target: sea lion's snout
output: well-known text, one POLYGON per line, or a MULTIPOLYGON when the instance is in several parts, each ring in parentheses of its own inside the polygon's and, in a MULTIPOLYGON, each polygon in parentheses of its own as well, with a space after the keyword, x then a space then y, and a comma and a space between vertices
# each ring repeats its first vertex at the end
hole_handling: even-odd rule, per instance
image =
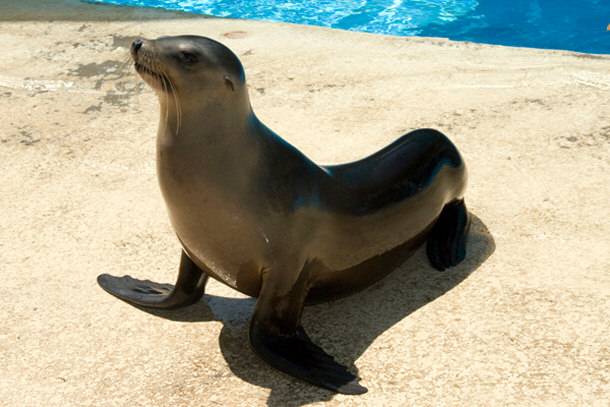
POLYGON ((133 60, 135 70, 149 85, 155 89, 167 92, 173 89, 174 85, 170 79, 167 67, 164 63, 161 55, 157 51, 153 42, 142 39, 135 39, 132 43, 130 49, 130 53, 133 60))
POLYGON ((142 46, 144 42, 142 39, 135 39, 131 45, 131 49, 130 49, 132 57, 135 59, 137 55, 138 51, 142 46))

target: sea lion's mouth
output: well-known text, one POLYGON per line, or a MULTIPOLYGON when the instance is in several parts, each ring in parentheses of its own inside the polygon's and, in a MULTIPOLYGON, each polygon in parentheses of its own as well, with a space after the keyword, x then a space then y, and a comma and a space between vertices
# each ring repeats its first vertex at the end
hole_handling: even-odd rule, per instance
POLYGON ((169 77, 163 73, 155 70, 149 66, 143 64, 139 62, 134 62, 134 66, 136 70, 150 85, 166 91, 172 90, 172 83, 169 77))
POLYGON ((139 74, 144 75, 161 78, 161 75, 152 70, 151 68, 140 63, 136 62, 134 64, 136 70, 139 74))

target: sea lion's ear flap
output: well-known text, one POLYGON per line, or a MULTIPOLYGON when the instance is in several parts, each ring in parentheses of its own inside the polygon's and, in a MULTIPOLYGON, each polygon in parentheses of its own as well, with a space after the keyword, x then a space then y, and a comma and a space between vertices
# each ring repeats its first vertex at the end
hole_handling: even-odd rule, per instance
POLYGON ((235 92, 235 87, 233 81, 232 82, 228 76, 224 76, 225 84, 228 87, 234 92, 235 92))

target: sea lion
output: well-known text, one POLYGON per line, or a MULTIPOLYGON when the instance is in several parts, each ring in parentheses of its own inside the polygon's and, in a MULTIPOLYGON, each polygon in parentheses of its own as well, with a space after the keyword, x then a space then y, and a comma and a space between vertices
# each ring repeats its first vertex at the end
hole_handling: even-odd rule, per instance
POLYGON ((299 322, 303 305, 332 300, 366 288, 400 265, 425 241, 430 264, 440 271, 459 263, 465 256, 469 217, 463 198, 467 179, 465 164, 454 145, 440 132, 429 129, 414 130, 370 157, 348 164, 328 166, 317 165, 259 121, 251 109, 243 67, 237 57, 225 46, 213 40, 193 35, 134 41, 130 49, 137 71, 159 96, 161 112, 157 140, 157 168, 159 181, 173 227, 183 247, 178 279, 175 286, 101 274, 97 281, 107 292, 135 305, 159 308, 177 308, 199 301, 209 275, 245 294, 258 298, 248 334, 254 351, 270 365, 297 378, 343 394, 360 394, 367 391, 357 377, 311 341, 299 322))

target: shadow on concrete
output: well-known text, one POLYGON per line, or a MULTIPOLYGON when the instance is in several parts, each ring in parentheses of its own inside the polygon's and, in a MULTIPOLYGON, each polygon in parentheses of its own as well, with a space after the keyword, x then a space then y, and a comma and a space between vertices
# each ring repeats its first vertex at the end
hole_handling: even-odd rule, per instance
MULTIPOLYGON (((302 324, 313 340, 336 358, 340 362, 346 364, 352 372, 357 372, 354 362, 361 356, 377 337, 413 312, 445 294, 464 280, 483 263, 495 250, 494 240, 484 223, 477 217, 472 215, 471 231, 468 242, 468 254, 466 260, 451 270, 439 273, 428 264, 424 251, 420 250, 402 266, 380 282, 357 294, 334 302, 307 307, 303 313, 302 324)), ((223 325, 219 339, 221 351, 231 370, 235 375, 250 383, 272 389, 267 404, 272 407, 287 406, 298 406, 315 402, 331 400, 334 394, 296 380, 268 366, 252 352, 248 343, 248 320, 254 309, 256 299, 249 298, 240 299, 220 297, 206 294, 200 302, 186 308, 170 311, 142 309, 151 314, 175 321, 192 322, 221 321, 223 325)), ((367 377, 363 377, 363 385, 367 385, 367 377)))
POLYGON ((72 21, 76 22, 99 21, 123 21, 189 19, 199 18, 203 19, 215 17, 199 14, 165 10, 158 8, 134 7, 100 3, 96 3, 78 0, 22 0, 18 1, 0 0, 0 21, 72 21))

